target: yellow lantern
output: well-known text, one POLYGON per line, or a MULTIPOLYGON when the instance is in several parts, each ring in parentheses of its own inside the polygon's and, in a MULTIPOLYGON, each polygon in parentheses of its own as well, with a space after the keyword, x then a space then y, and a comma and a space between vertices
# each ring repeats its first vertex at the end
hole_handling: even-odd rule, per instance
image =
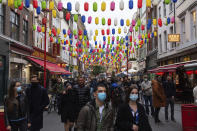
POLYGON ((82 35, 81 36, 80 34, 79 39, 82 40, 82 35))
POLYGON ((123 49, 125 49, 125 45, 123 45, 123 49))
POLYGON ((74 51, 76 51, 76 48, 74 48, 74 51))
POLYGON ((49 6, 49 10, 53 10, 54 8, 54 1, 50 1, 49 6))
POLYGON ((65 38, 68 36, 65 34, 64 37, 65 38))
POLYGON ((157 32, 154 32, 154 37, 158 36, 157 35, 157 32))
POLYGON ((51 35, 51 29, 49 29, 49 35, 51 35))
POLYGON ((146 0, 146 5, 147 7, 151 7, 151 0, 146 0))
POLYGON ((118 34, 121 34, 121 28, 119 26, 118 30, 118 34))
POLYGON ((70 41, 68 41, 68 45, 70 46, 70 41))
POLYGON ((41 29, 44 34, 45 31, 45 27, 41 27, 43 28, 41 29))
POLYGON ((56 10, 52 10, 53 19, 54 18, 56 18, 56 10))
POLYGON ((57 32, 58 36, 60 33, 60 29, 58 27, 57 32))
POLYGON ((64 40, 60 41, 63 43, 61 44, 64 44, 64 40))
POLYGON ((8 6, 10 7, 14 5, 14 0, 8 0, 8 6))
POLYGON ((153 25, 156 26, 157 24, 157 19, 153 19, 153 25))
POLYGON ((98 30, 96 28, 95 33, 95 35, 98 36, 98 30))
POLYGON ((85 45, 85 41, 82 41, 82 44, 85 45))
POLYGON ((103 1, 101 4, 101 10, 104 11, 106 10, 106 2, 103 1))
POLYGON ((96 36, 94 36, 94 41, 96 41, 96 36))
POLYGON ((129 26, 130 26, 130 20, 128 18, 126 21, 126 25, 129 26))
POLYGON ((95 24, 98 25, 99 23, 99 18, 97 16, 95 19, 95 24))
POLYGON ((85 52, 84 48, 83 47, 82 51, 85 52))
POLYGON ((142 34, 142 39, 144 39, 144 34, 142 34))
POLYGON ((110 41, 110 36, 108 36, 108 41, 110 41))
POLYGON ((97 45, 95 45, 95 48, 97 48, 97 45))

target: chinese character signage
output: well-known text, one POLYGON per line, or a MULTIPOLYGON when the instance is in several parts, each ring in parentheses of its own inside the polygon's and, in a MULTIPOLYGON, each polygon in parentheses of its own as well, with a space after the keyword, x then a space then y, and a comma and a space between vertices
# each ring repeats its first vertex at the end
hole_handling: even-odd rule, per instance
POLYGON ((180 42, 180 34, 168 34, 168 42, 180 42))

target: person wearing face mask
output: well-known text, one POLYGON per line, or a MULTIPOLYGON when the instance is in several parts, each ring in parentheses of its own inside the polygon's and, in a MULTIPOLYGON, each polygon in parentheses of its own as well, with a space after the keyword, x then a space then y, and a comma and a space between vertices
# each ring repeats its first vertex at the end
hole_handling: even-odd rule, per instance
POLYGON ((148 80, 148 76, 146 74, 144 77, 144 80, 141 85, 142 90, 143 94, 143 97, 145 102, 146 112, 148 116, 149 114, 149 105, 151 108, 151 115, 154 116, 154 108, 152 104, 152 90, 151 81, 148 80))
POLYGON ((78 96, 76 91, 72 89, 74 88, 72 86, 69 82, 68 84, 67 82, 65 90, 64 89, 63 94, 61 98, 61 104, 60 102, 61 106, 60 105, 61 109, 61 113, 60 111, 61 117, 61 121, 64 123, 65 131, 69 131, 69 129, 71 129, 73 127, 74 123, 77 119, 78 113, 77 115, 78 111, 78 96))
POLYGON ((94 89, 94 100, 86 104, 81 110, 78 117, 77 124, 77 131, 114 131, 113 126, 113 112, 111 107, 106 101, 107 97, 107 90, 106 86, 102 84, 98 84, 94 89))
POLYGON ((31 85, 30 87, 26 89, 26 93, 29 103, 30 118, 31 126, 30 131, 40 131, 41 128, 43 128, 43 112, 46 107, 49 103, 49 98, 47 92, 47 90, 40 85, 38 79, 37 75, 33 75, 31 78, 31 85))
POLYGON ((122 104, 119 108, 116 121, 116 126, 118 131, 152 131, 151 127, 149 123, 148 118, 146 115, 144 108, 139 102, 138 104, 138 90, 136 86, 134 85, 132 85, 129 89, 126 95, 126 103, 122 104))
POLYGON ((5 115, 5 124, 7 128, 8 131, 27 131, 28 127, 30 127, 31 126, 29 116, 29 111, 27 98, 25 94, 22 91, 21 83, 19 82, 12 82, 9 89, 8 96, 5 97, 4 107, 5 115))

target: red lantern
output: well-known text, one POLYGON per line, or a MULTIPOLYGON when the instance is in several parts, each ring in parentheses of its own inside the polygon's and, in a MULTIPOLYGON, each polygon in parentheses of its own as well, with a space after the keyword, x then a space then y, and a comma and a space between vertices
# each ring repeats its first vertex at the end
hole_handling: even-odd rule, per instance
POLYGON ((101 44, 100 43, 99 48, 101 48, 101 44))
POLYGON ((55 28, 52 28, 52 31, 53 35, 57 33, 56 32, 55 28))
POLYGON ((110 29, 107 29, 107 35, 111 34, 110 33, 110 29))
POLYGON ((70 19, 70 13, 68 11, 66 14, 66 21, 69 21, 70 19))
POLYGON ((37 0, 33 0, 33 6, 34 8, 38 8, 38 1, 37 0))
POLYGON ((89 6, 88 2, 85 2, 84 5, 84 10, 87 11, 89 10, 89 6))
POLYGON ((76 47, 78 47, 78 41, 76 44, 76 47))
POLYGON ((99 53, 99 49, 97 49, 97 53, 99 53))
POLYGON ((53 37, 50 37, 50 42, 53 42, 53 37))
POLYGON ((102 35, 105 35, 105 31, 102 29, 101 31, 102 35))
POLYGON ((138 8, 142 8, 142 0, 138 0, 138 8))
POLYGON ((132 34, 130 37, 130 42, 132 42, 132 34))
POLYGON ((23 8, 23 3, 22 1, 21 6, 19 6, 19 10, 22 10, 23 8))
POLYGON ((144 25, 141 25, 141 30, 144 30, 145 29, 144 25))
POLYGON ((42 24, 45 25, 47 21, 47 18, 45 16, 42 20, 42 24))
POLYGON ((87 46, 89 46, 89 41, 87 41, 87 46))
POLYGON ((79 36, 82 35, 82 30, 79 30, 78 33, 79 36))
POLYGON ((68 40, 66 40, 66 44, 68 44, 68 40))
POLYGON ((148 37, 150 40, 151 36, 150 33, 148 33, 148 37))
POLYGON ((112 25, 111 24, 111 19, 109 17, 108 22, 108 26, 112 25))
POLYGON ((161 28, 162 26, 162 21, 160 17, 158 20, 158 24, 161 28))

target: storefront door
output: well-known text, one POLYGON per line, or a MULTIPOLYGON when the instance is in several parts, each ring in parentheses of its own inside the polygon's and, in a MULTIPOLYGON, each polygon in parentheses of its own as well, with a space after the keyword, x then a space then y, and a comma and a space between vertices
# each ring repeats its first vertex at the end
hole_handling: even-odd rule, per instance
POLYGON ((5 58, 4 57, 0 55, 0 105, 3 105, 3 101, 5 88, 5 58))

